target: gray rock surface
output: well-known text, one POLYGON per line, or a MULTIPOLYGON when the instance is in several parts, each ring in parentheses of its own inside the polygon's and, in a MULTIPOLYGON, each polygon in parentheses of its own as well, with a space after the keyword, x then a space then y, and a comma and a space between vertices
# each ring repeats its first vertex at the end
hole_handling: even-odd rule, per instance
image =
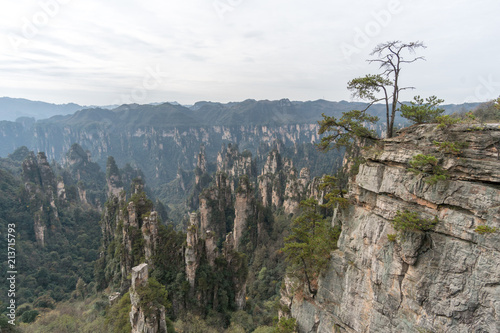
POLYGON ((360 167, 358 175, 351 181, 349 194, 353 204, 344 214, 341 236, 326 273, 318 280, 319 289, 315 299, 291 293, 283 294, 283 304, 291 304, 291 313, 298 323, 300 332, 477 332, 500 332, 500 232, 480 234, 474 230, 480 225, 500 229, 500 163, 499 156, 500 124, 477 125, 458 125, 442 130, 431 124, 414 126, 404 130, 395 138, 384 140, 381 146, 363 153, 367 162, 360 167), (406 209, 425 218, 438 217, 440 222, 433 231, 406 234, 395 241, 388 241, 388 234, 396 234, 391 222, 398 212, 406 209), (449 179, 432 185, 425 183, 425 175, 416 175, 406 170, 413 155, 420 154, 434 154, 449 175, 449 179), (433 141, 465 141, 470 145, 459 155, 446 154, 438 151, 433 141))

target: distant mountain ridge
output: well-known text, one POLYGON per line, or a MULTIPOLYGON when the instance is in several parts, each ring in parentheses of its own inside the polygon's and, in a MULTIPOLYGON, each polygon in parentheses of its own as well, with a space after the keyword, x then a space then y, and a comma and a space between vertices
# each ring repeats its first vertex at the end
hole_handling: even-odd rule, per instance
POLYGON ((71 114, 78 110, 85 108, 86 107, 74 103, 62 104, 56 104, 19 98, 0 97, 0 120, 14 121, 21 117, 35 118, 36 120, 43 119, 58 115, 64 115, 71 114))
MULTIPOLYGON (((147 105, 129 104, 120 106, 112 110, 98 108, 84 109, 63 117, 55 117, 43 120, 41 122, 65 125, 83 125, 91 122, 108 123, 120 128, 148 126, 163 127, 220 125, 225 126, 254 125, 275 125, 298 124, 315 122, 320 119, 322 113, 330 113, 339 114, 350 109, 363 107, 365 103, 331 102, 321 100, 304 102, 292 102, 287 99, 277 101, 257 100, 246 100, 242 102, 224 104, 211 102, 198 102, 190 108, 176 104, 165 103, 157 105, 147 105)), ((375 106, 374 109, 377 114, 383 111, 381 106, 375 106)))
MULTIPOLYGON (((93 106, 83 106, 75 103, 57 104, 40 101, 35 101, 22 98, 0 97, 0 121, 4 120, 7 121, 15 121, 19 118, 35 118, 35 120, 45 119, 56 116, 62 116, 72 114, 79 110, 91 108, 112 109, 119 107, 119 105, 93 106)), ((151 105, 158 105, 164 103, 151 103, 151 105)), ((176 102, 169 102, 172 104, 179 104, 176 102)))
MULTIPOLYGON (((365 107, 366 103, 345 101, 333 102, 324 100, 308 101, 292 101, 284 99, 274 101, 249 99, 239 102, 220 103, 216 102, 200 101, 191 106, 181 105, 177 102, 155 103, 141 105, 137 104, 98 106, 84 106, 73 103, 61 104, 56 104, 19 98, 0 97, 0 120, 25 122, 27 117, 50 122, 74 124, 81 121, 90 120, 94 122, 99 118, 105 122, 117 122, 126 128, 128 123, 134 120, 136 125, 145 125, 149 121, 155 125, 159 125, 157 121, 168 127, 182 125, 236 125, 242 122, 246 124, 275 124, 308 123, 313 119, 317 120, 321 118, 321 113, 333 111, 337 113, 365 107), (96 112, 103 113, 97 117, 96 112), (115 113, 106 112, 111 110, 115 113)), ((467 103, 459 105, 451 104, 442 106, 450 113, 462 108, 471 109, 479 103, 467 103)), ((371 109, 372 113, 382 118, 384 114, 384 109, 382 105, 374 105, 371 109)))
MULTIPOLYGON (((125 104, 111 110, 100 108, 89 108, 78 111, 71 115, 43 120, 44 123, 51 123, 65 125, 82 125, 90 123, 110 124, 118 128, 126 128, 148 126, 167 128, 179 126, 212 126, 217 125, 228 126, 251 125, 281 125, 315 123, 322 118, 322 113, 339 116, 344 112, 355 109, 364 109, 367 104, 359 102, 349 102, 345 101, 333 102, 324 100, 308 101, 303 102, 284 99, 274 101, 249 99, 241 102, 220 103, 200 101, 189 107, 170 103, 141 105, 137 104, 125 104)), ((377 116, 383 121, 385 116, 385 105, 377 104, 370 107, 370 113, 377 116)), ((475 103, 456 105, 452 104, 442 106, 450 113, 464 108, 468 109, 475 107, 475 103)))

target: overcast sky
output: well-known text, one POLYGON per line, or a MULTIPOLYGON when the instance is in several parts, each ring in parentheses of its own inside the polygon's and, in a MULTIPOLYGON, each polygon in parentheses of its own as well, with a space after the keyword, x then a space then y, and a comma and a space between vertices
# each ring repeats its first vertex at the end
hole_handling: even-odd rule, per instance
POLYGON ((428 47, 417 52, 427 60, 407 65, 400 74, 403 85, 416 86, 415 90, 404 94, 403 99, 410 99, 417 94, 423 96, 436 95, 451 104, 492 99, 500 96, 500 0, 418 0, 357 0, 349 1, 321 0, 150 0, 146 1, 130 0, 3 0, 0 15, 0 96, 17 97, 56 103, 73 102, 86 105, 98 105, 171 101, 189 104, 202 100, 225 102, 252 99, 331 100, 352 100, 346 84, 352 78, 378 72, 377 66, 366 62, 372 49, 378 44, 390 40, 423 41, 428 47))

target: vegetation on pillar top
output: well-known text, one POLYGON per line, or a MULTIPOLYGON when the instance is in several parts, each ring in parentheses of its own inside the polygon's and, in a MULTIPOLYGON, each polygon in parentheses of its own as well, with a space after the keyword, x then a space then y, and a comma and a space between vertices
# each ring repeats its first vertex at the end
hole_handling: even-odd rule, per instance
POLYGON ((152 313, 153 309, 158 309, 163 306, 167 310, 171 305, 168 299, 168 293, 164 286, 157 281, 154 277, 150 277, 147 281, 147 283, 145 286, 141 285, 136 287, 136 291, 139 296, 139 306, 144 312, 146 317, 149 317, 152 313))

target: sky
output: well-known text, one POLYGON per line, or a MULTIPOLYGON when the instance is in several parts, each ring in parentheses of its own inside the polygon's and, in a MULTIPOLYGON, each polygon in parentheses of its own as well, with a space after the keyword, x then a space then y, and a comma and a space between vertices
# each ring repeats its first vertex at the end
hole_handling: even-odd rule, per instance
POLYGON ((426 60, 407 64, 402 69, 400 79, 402 85, 416 87, 403 93, 402 100, 410 100, 415 95, 427 96, 436 95, 447 103, 482 102, 500 96, 500 19, 500 0, 418 0, 355 0, 351 1, 325 0, 105 0, 3 0, 0 15, 0 95, 56 103, 77 103, 83 105, 101 105, 176 101, 182 104, 191 104, 202 100, 218 102, 287 98, 299 101, 323 99, 333 101, 354 100, 346 87, 350 79, 380 72, 377 65, 366 61, 374 47, 384 42, 398 40, 405 42, 422 41, 427 47, 405 57, 423 56, 426 60))

